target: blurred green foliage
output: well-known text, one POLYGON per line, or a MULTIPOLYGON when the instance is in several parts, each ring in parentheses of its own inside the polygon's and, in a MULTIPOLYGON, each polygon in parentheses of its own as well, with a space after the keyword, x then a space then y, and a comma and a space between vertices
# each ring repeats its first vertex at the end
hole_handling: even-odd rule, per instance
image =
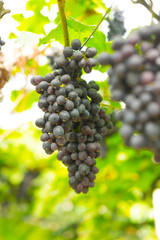
MULTIPOLYGON (((154 222, 152 208, 152 193, 155 188, 160 186, 160 167, 152 163, 152 154, 148 151, 136 151, 130 148, 124 146, 121 138, 117 132, 106 139, 107 153, 104 159, 98 158, 97 165, 100 171, 97 175, 96 186, 86 195, 81 194, 79 195, 75 194, 73 190, 69 188, 67 171, 63 164, 57 160, 56 153, 49 157, 45 155, 40 142, 40 131, 36 129, 33 123, 29 123, 13 131, 0 129, 0 138, 1 142, 0 149, 0 240, 39 240, 43 239, 50 240, 98 240, 152 240, 157 239, 155 235, 154 222)), ((66 8, 67 16, 73 17, 68 19, 70 38, 80 37, 84 42, 94 27, 89 25, 96 25, 102 16, 98 9, 105 10, 104 4, 100 1, 68 0, 66 8), (82 32, 80 36, 79 28, 82 32), (78 23, 74 18, 80 21, 78 23)), ((30 0, 27 4, 26 9, 34 12, 33 16, 27 19, 24 18, 23 14, 13 16, 16 20, 20 22, 19 30, 28 31, 37 34, 44 33, 44 38, 40 40, 43 43, 55 39, 62 43, 61 25, 59 25, 47 35, 44 30, 44 25, 50 22, 48 18, 41 13, 41 11, 45 5, 49 10, 56 1, 42 1, 30 0)), ((105 51, 111 52, 111 42, 106 43, 106 39, 104 33, 97 31, 93 38, 87 44, 98 48, 98 52, 105 51)), ((31 108, 34 102, 38 100, 37 95, 33 92, 28 90, 25 95, 13 111, 21 112, 31 108)), ((109 102, 111 109, 120 108, 121 104, 110 101, 108 96, 109 92, 107 83, 98 81, 104 100, 109 102)), ((50 69, 48 65, 40 66, 34 64, 34 60, 32 59, 26 63, 34 69, 37 74, 45 75, 50 69)), ((16 101, 20 96, 24 94, 24 89, 11 92, 11 100, 16 101)), ((55 19, 55 23, 59 24, 59 13, 55 19)), ((104 68, 97 69, 104 72, 104 68)), ((27 68, 27 75, 31 72, 27 68)))

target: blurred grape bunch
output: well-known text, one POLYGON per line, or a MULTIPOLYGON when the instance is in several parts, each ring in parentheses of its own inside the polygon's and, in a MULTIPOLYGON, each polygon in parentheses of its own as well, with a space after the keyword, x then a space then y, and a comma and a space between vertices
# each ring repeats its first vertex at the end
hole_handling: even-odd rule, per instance
MULTIPOLYGON (((0 89, 3 88, 4 84, 6 83, 9 78, 10 75, 8 70, 5 68, 4 63, 4 57, 2 53, 0 52, 0 89)), ((8 9, 6 9, 3 7, 4 3, 3 1, 0 1, 0 19, 2 19, 2 18, 5 14, 10 13, 10 10, 8 9)), ((0 36, 0 49, 1 51, 1 45, 2 47, 5 43, 1 38, 0 36)), ((0 94, 0 102, 2 97, 1 96, 1 91, 0 94)))
POLYGON ((117 35, 123 36, 126 31, 125 27, 124 26, 124 21, 123 12, 119 10, 115 10, 113 18, 114 19, 110 19, 108 16, 106 19, 108 21, 109 25, 109 30, 107 36, 109 41, 110 40, 111 40, 117 35))
POLYGON ((101 151, 100 158, 105 158, 107 154, 108 147, 107 146, 106 141, 108 138, 108 137, 112 135, 118 131, 118 126, 117 128, 116 124, 118 121, 117 117, 116 116, 116 111, 114 111, 109 115, 110 117, 110 121, 108 125, 108 128, 106 136, 103 136, 101 142, 100 141, 101 147, 101 151))
MULTIPOLYGON (((2 19, 2 18, 5 14, 10 13, 10 10, 8 9, 6 9, 3 7, 4 3, 3 1, 0 1, 0 19, 2 19)), ((1 38, 0 36, 0 51, 1 49, 1 48, 5 43, 1 38)))
POLYGON ((0 51, 0 89, 2 89, 3 88, 5 84, 8 80, 10 76, 10 74, 9 70, 7 70, 4 64, 4 56, 0 51))

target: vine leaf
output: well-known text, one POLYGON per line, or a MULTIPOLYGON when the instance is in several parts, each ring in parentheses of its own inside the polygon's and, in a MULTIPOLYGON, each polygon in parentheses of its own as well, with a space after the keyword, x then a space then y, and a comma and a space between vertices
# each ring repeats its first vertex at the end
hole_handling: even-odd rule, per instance
POLYGON ((38 101, 38 97, 36 93, 36 91, 32 91, 28 92, 25 94, 21 91, 14 91, 11 96, 11 100, 14 101, 15 101, 19 98, 17 97, 21 97, 22 94, 22 97, 18 104, 18 106, 17 104, 13 110, 13 112, 21 112, 27 110, 31 108, 34 102, 38 101))
POLYGON ((23 14, 15 14, 12 16, 20 25, 16 28, 20 31, 25 31, 32 32, 38 34, 45 34, 44 26, 50 23, 48 16, 44 16, 42 11, 44 6, 48 8, 48 11, 50 11, 52 5, 57 3, 57 0, 53 0, 49 1, 43 0, 38 1, 36 0, 29 0, 26 5, 26 10, 27 10, 34 15, 27 18, 25 18, 23 14))
MULTIPOLYGON (((94 29, 95 27, 95 25, 87 25, 73 18, 69 17, 67 20, 67 23, 70 36, 72 36, 72 38, 71 40, 78 38, 82 43, 82 45, 94 29)), ((100 31, 97 30, 88 42, 87 42, 86 46, 94 46, 97 50, 98 54, 99 53, 103 51, 112 52, 111 43, 112 42, 106 42, 106 38, 105 34, 100 31)), ((49 32, 44 38, 40 38, 39 43, 39 45, 48 43, 49 42, 53 41, 57 41, 63 45, 64 45, 63 37, 62 28, 61 24, 57 24, 59 25, 54 29, 49 32)))
MULTIPOLYGON (((69 31, 70 36, 72 36, 72 40, 76 38, 80 39, 82 42, 86 35, 87 36, 88 36, 90 32, 94 29, 94 26, 86 25, 72 18, 68 18, 70 19, 67 19, 67 23, 69 31)), ((44 44, 54 40, 59 42, 64 45, 62 29, 61 23, 59 23, 57 27, 49 32, 44 38, 40 39, 39 44, 44 44)))
POLYGON ((27 31, 32 32, 38 34, 45 34, 44 27, 44 25, 50 23, 49 19, 47 19, 49 18, 44 16, 39 12, 37 12, 37 13, 30 17, 26 18, 22 15, 24 14, 16 14, 12 16, 16 21, 20 22, 20 25, 16 28, 20 31, 27 31))
POLYGON ((68 21, 67 22, 69 27, 75 31, 76 32, 82 33, 80 32, 86 33, 87 31, 87 33, 94 30, 95 26, 96 25, 87 25, 83 23, 82 23, 79 21, 71 17, 68 17, 68 21))

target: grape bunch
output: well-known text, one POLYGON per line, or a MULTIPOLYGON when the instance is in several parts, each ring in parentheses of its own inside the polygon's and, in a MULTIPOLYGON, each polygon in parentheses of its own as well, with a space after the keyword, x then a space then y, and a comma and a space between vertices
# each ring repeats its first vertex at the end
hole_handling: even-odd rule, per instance
POLYGON ((59 69, 60 71, 64 71, 68 73, 72 78, 77 77, 82 75, 82 70, 83 68, 86 73, 90 73, 92 71, 92 67, 95 67, 97 64, 97 62, 95 58, 92 58, 97 54, 97 50, 93 47, 89 47, 84 53, 84 51, 80 51, 81 47, 81 43, 80 40, 76 39, 74 39, 71 44, 71 47, 65 47, 63 51, 63 55, 56 58, 55 61, 54 65, 54 69, 59 69))
POLYGON ((104 52, 100 55, 98 60, 101 65, 112 65, 108 72, 109 78, 109 83, 111 86, 112 99, 116 101, 123 101, 126 105, 126 109, 117 116, 123 122, 120 133, 126 145, 131 146, 136 149, 146 148, 154 152, 156 163, 160 162, 160 24, 148 27, 144 27, 139 30, 134 32, 126 41, 121 38, 118 38, 114 41, 112 46, 115 51, 113 55, 104 52))
POLYGON ((1 49, 1 48, 4 44, 5 46, 5 43, 1 38, 0 36, 0 51, 1 49))
POLYGON ((63 55, 56 58, 55 60, 53 73, 48 73, 45 77, 39 76, 32 77, 31 82, 35 87, 38 94, 40 94, 38 105, 40 109, 44 112, 44 116, 36 120, 36 126, 42 129, 42 134, 40 138, 43 143, 42 146, 47 154, 51 154, 58 149, 57 157, 64 165, 68 166, 69 183, 76 193, 87 193, 89 188, 94 186, 95 175, 98 171, 95 160, 100 154, 100 142, 103 136, 107 135, 107 129, 110 129, 112 125, 110 116, 106 114, 104 109, 100 108, 100 103, 102 99, 101 95, 98 93, 99 87, 94 81, 87 82, 81 78, 83 68, 88 74, 92 69, 92 67, 96 66, 97 62, 93 57, 95 56, 97 52, 95 48, 91 47, 84 52, 80 51, 81 47, 81 43, 78 39, 74 39, 71 44, 72 47, 65 47, 63 51, 63 55))
POLYGON ((109 24, 108 29, 109 27, 108 31, 108 35, 107 33, 108 40, 110 40, 114 39, 115 36, 120 35, 118 36, 123 36, 126 31, 125 27, 124 26, 124 21, 123 12, 119 10, 116 10, 114 13, 113 19, 112 20, 108 17, 106 18, 109 24))

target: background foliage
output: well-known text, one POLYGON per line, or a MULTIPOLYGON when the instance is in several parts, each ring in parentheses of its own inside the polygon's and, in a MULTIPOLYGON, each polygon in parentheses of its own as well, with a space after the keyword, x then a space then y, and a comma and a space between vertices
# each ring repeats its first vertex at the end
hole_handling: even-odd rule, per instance
MULTIPOLYGON (((152 163, 152 154, 148 151, 142 151, 138 152, 130 148, 124 146, 118 132, 109 137, 105 140, 107 148, 107 154, 102 158, 98 158, 97 165, 100 171, 97 175, 96 186, 86 195, 77 195, 69 188, 67 172, 65 168, 56 158, 56 153, 49 157, 44 154, 39 139, 40 135, 40 131, 36 129, 33 122, 29 122, 20 126, 16 129, 7 130, 1 129, 0 134, 1 145, 0 146, 0 239, 5 240, 20 240, 45 239, 64 240, 68 239, 89 240, 152 240, 157 239, 155 235, 154 222, 152 208, 152 193, 155 188, 160 187, 160 167, 152 163)), ((33 91, 29 82, 31 75, 36 74, 40 74, 44 75, 52 70, 49 62, 39 65, 39 58, 45 56, 45 49, 51 47, 50 42, 55 40, 63 45, 63 38, 61 30, 60 18, 58 13, 53 22, 58 26, 47 34, 44 27, 51 22, 49 18, 42 13, 44 6, 49 11, 54 9, 55 0, 45 1, 28 0, 26 9, 34 13, 31 17, 26 18, 21 14, 14 15, 13 18, 19 22, 18 30, 20 30, 22 34, 14 41, 21 44, 20 50, 27 44, 39 42, 40 48, 34 45, 32 54, 28 56, 21 54, 15 57, 15 62, 12 67, 10 82, 20 74, 26 75, 24 86, 10 92, 10 97, 14 105, 12 112, 19 114, 29 109, 33 108, 38 100, 37 94, 33 91)), ((102 1, 96 0, 89 1, 83 0, 68 0, 66 7, 67 21, 69 29, 70 39, 79 38, 83 43, 90 34, 94 27, 102 17, 101 13, 106 9, 102 1)), ((105 34, 98 30, 92 39, 86 45, 96 47, 99 53, 103 51, 111 52, 111 41, 106 41, 107 29, 105 34)), ((108 111, 119 108, 119 104, 109 101, 108 85, 106 81, 97 80, 101 88, 101 93, 104 97, 104 99, 110 107, 108 111)), ((97 69, 102 72, 106 71, 106 68, 98 67, 97 69)), ((11 33, 10 38, 15 37, 15 34, 11 33)))

